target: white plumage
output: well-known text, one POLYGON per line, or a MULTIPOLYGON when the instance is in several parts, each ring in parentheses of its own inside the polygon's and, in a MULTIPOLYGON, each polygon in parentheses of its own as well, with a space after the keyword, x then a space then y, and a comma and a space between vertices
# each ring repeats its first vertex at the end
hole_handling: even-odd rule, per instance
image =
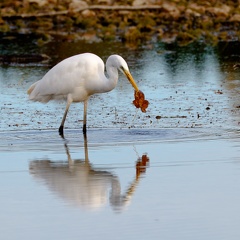
POLYGON ((30 100, 42 102, 47 102, 51 100, 58 100, 63 99, 67 100, 67 106, 58 132, 63 136, 63 129, 68 110, 72 102, 84 102, 84 110, 83 133, 86 133, 87 109, 87 100, 92 94, 99 93, 104 93, 110 91, 116 87, 118 80, 118 70, 124 73, 136 91, 138 91, 138 87, 130 73, 127 63, 120 55, 112 55, 107 59, 106 66, 106 70, 108 75, 108 79, 104 73, 104 63, 101 58, 94 54, 90 53, 84 53, 67 58, 56 65, 45 74, 42 79, 32 84, 28 90, 29 98, 30 100))

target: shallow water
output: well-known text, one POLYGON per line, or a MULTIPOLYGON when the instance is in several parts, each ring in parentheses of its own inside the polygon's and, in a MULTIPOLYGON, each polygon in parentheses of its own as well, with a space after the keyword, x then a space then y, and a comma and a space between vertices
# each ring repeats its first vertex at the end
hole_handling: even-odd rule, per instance
MULTIPOLYGON (((61 46, 49 46, 43 53, 53 57, 53 62, 57 55, 59 60, 72 54, 93 50, 105 60, 109 54, 118 52, 125 58, 136 81, 150 103, 148 110, 146 114, 137 111, 132 103, 133 99, 133 88, 121 74, 117 88, 108 93, 96 95, 89 99, 88 118, 88 128, 144 128, 195 127, 239 128, 239 115, 240 69, 234 70, 233 65, 238 63, 237 52, 233 53, 224 46, 221 51, 216 47, 214 48, 199 44, 182 48, 170 45, 157 45, 149 49, 144 48, 135 50, 120 44, 103 48, 102 44, 88 44, 72 43, 67 45, 63 42, 61 50, 57 51, 61 46)), ((15 66, 0 66, 1 121, 0 131, 7 130, 58 129, 65 107, 65 102, 51 102, 47 104, 30 102, 27 98, 26 91, 31 84, 41 78, 49 68, 48 66, 33 66, 20 65, 15 66)), ((80 103, 71 105, 65 127, 71 129, 78 129, 82 126, 83 105, 80 103)))
POLYGON ((199 137, 199 132, 187 130, 181 130, 184 135, 193 137, 176 139, 178 131, 169 129, 164 131, 156 130, 154 138, 148 130, 132 130, 131 134, 126 130, 90 130, 88 134, 88 146, 84 144, 84 138, 75 131, 65 131, 69 138, 64 140, 58 136, 56 132, 49 131, 37 132, 10 132, 8 136, 2 133, 1 138, 5 139, 1 151, 0 171, 1 193, 0 203, 1 217, 1 238, 6 239, 17 239, 21 238, 32 239, 44 239, 48 238, 59 239, 147 239, 236 239, 240 238, 239 227, 240 174, 239 161, 240 144, 239 136, 225 136, 210 138, 205 136, 199 137))
MULTIPOLYGON (((94 96, 89 102, 87 140, 81 134, 83 104, 72 104, 66 123, 65 139, 61 138, 57 132, 65 106, 65 102, 44 104, 29 102, 26 93, 27 88, 47 71, 50 66, 43 64, 15 64, 0 66, 0 97, 1 107, 0 130, 0 222, 1 239, 13 240, 21 238, 28 239, 167 239, 239 239, 240 235, 239 229, 240 171, 239 164, 240 142, 239 138, 240 110, 239 94, 240 88, 240 70, 232 68, 239 60, 239 46, 235 43, 213 47, 197 44, 184 47, 160 44, 134 49, 119 43, 113 44, 56 43, 47 45, 40 49, 30 42, 27 49, 22 49, 19 53, 26 51, 43 53, 52 56, 50 65, 73 54, 89 51, 97 53, 105 60, 110 53, 118 53, 125 58, 136 81, 150 103, 147 113, 136 112, 135 108, 131 103, 133 99, 133 89, 121 75, 117 89, 109 93, 94 96)), ((3 53, 17 53, 22 43, 14 45, 0 42, 0 48, 3 53)))

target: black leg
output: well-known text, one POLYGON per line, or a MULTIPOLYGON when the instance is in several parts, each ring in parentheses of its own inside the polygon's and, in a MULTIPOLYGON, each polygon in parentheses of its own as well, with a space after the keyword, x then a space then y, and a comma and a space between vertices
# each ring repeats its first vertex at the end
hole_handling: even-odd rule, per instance
POLYGON ((84 109, 83 124, 83 134, 86 135, 87 130, 86 126, 87 122, 87 103, 88 103, 86 99, 84 102, 84 109))
POLYGON ((63 128, 62 124, 59 128, 59 136, 60 134, 63 138, 64 133, 63 135, 63 128))
POLYGON ((86 124, 83 124, 83 134, 85 135, 87 131, 86 124))
POLYGON ((70 106, 72 102, 71 94, 70 93, 67 97, 67 103, 66 107, 62 120, 61 124, 59 128, 59 135, 61 135, 64 139, 64 135, 63 133, 65 120, 70 106))

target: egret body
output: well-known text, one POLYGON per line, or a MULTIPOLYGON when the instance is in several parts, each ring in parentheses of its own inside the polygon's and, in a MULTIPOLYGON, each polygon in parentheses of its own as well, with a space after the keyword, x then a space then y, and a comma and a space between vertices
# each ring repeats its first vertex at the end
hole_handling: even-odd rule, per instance
POLYGON ((90 96, 97 93, 103 93, 111 91, 116 87, 118 80, 118 71, 121 71, 125 75, 136 91, 139 90, 130 72, 126 62, 120 55, 113 55, 109 56, 106 62, 106 70, 108 78, 105 76, 104 63, 101 58, 94 54, 90 53, 84 53, 67 58, 56 65, 45 74, 42 79, 32 84, 28 90, 29 98, 30 100, 42 102, 47 102, 51 100, 56 100, 65 99, 67 103, 66 107, 59 130, 59 134, 63 136, 64 123, 70 106, 72 102, 84 102, 83 131, 84 135, 86 133, 87 115, 87 101, 90 96))

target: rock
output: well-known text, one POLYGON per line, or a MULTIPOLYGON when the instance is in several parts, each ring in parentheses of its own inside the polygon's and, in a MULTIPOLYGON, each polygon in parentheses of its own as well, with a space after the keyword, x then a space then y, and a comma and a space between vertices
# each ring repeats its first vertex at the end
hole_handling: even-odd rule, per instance
POLYGON ((1 14, 4 15, 12 15, 16 14, 16 12, 13 8, 9 7, 6 7, 1 9, 1 14))
POLYGON ((114 1, 115 0, 97 0, 97 4, 102 5, 113 5, 114 1))
POLYGON ((101 40, 97 37, 96 33, 92 32, 91 33, 89 32, 90 33, 85 33, 81 36, 81 40, 84 40, 90 42, 98 42, 101 40))
POLYGON ((134 6, 145 5, 146 3, 146 1, 144 0, 134 0, 132 4, 134 6))
POLYGON ((84 18, 86 18, 95 17, 96 15, 96 13, 94 11, 86 9, 87 10, 82 11, 82 13, 81 13, 84 18))
POLYGON ((162 4, 162 0, 149 0, 149 4, 154 5, 161 5, 162 4))
POLYGON ((206 9, 204 6, 201 6, 195 3, 190 3, 187 8, 191 10, 193 10, 191 11, 195 14, 204 14, 206 9))
POLYGON ((235 14, 228 20, 231 22, 240 22, 240 14, 235 14))
POLYGON ((134 6, 146 5, 150 3, 149 2, 148 0, 134 0, 132 4, 134 6))
POLYGON ((30 0, 27 2, 31 3, 35 3, 40 7, 41 7, 48 4, 48 1, 46 0, 30 0))
POLYGON ((188 17, 190 16, 199 17, 201 16, 201 14, 191 9, 187 9, 185 12, 185 16, 188 17))
POLYGON ((79 9, 84 9, 88 7, 88 5, 85 1, 79 0, 72 0, 72 1, 69 5, 69 10, 73 10, 72 11, 79 9))
POLYGON ((218 17, 219 18, 224 18, 228 17, 229 13, 231 9, 230 7, 226 5, 222 5, 221 7, 212 7, 206 8, 206 11, 213 15, 214 16, 218 17))
POLYGON ((180 16, 180 11, 176 5, 174 4, 165 2, 165 3, 162 4, 163 10, 164 10, 170 14, 175 20, 179 18, 180 16))

